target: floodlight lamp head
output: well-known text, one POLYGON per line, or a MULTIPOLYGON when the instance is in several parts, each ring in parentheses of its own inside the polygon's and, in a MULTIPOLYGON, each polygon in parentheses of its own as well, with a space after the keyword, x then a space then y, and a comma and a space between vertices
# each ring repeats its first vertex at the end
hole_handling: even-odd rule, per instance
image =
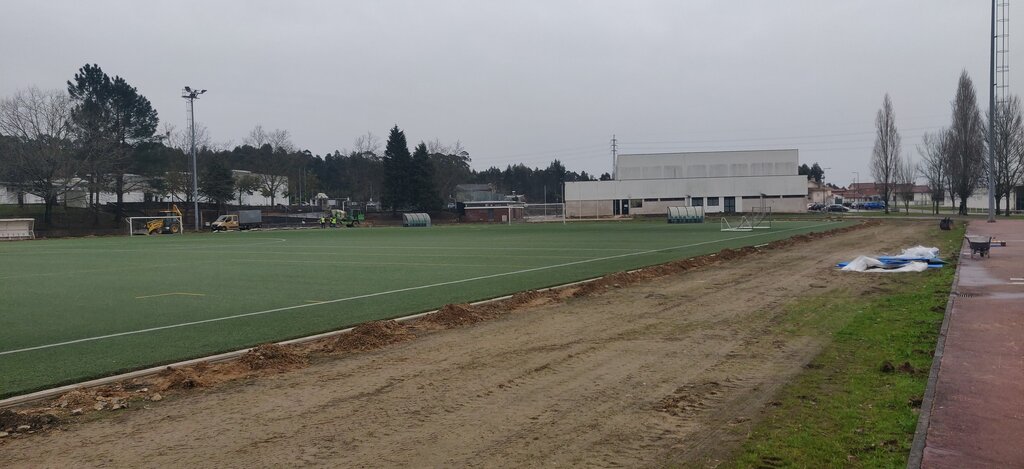
POLYGON ((185 86, 184 89, 186 92, 190 92, 192 91, 190 87, 189 86, 185 86))
POLYGON ((200 91, 199 90, 199 94, 203 94, 208 91, 204 89, 200 91))

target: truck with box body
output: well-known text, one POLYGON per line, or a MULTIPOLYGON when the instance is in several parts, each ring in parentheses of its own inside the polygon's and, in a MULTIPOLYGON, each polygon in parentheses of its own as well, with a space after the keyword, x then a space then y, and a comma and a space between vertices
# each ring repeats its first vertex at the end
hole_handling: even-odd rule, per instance
POLYGON ((256 228, 261 228, 262 222, 262 215, 260 210, 240 210, 235 214, 222 215, 210 225, 213 231, 246 230, 256 228))

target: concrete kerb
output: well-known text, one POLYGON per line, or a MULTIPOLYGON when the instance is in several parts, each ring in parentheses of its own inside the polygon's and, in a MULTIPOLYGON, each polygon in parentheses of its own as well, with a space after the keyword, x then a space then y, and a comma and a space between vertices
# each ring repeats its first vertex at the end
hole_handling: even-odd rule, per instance
POLYGON ((955 298, 957 297, 961 263, 959 259, 963 251, 966 239, 962 241, 961 248, 957 253, 958 262, 947 303, 928 378, 925 393, 922 400, 921 411, 918 421, 907 464, 908 469, 920 469, 922 462, 930 420, 930 415, 934 404, 935 388, 937 380, 955 298))

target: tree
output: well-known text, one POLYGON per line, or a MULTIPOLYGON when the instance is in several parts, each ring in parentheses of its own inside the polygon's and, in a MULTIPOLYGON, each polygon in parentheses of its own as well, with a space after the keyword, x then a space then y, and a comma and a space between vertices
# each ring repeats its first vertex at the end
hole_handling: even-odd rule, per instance
POLYGON ((975 91, 971 80, 966 71, 962 71, 959 80, 955 99, 953 103, 952 122, 948 135, 947 177, 952 197, 960 201, 959 212, 962 216, 967 214, 967 201, 976 190, 984 174, 985 126, 978 108, 975 91))
POLYGON ((44 91, 34 87, 30 87, 0 101, 0 134, 6 135, 5 158, 14 164, 8 170, 13 178, 18 190, 38 196, 44 200, 44 224, 52 224, 52 210, 58 199, 79 186, 78 174, 81 161, 75 158, 72 143, 72 103, 65 94, 57 90, 44 91))
POLYGON ((887 92, 883 100, 883 107, 877 111, 875 122, 876 128, 876 135, 871 162, 871 171, 876 184, 880 185, 880 191, 885 202, 885 213, 889 213, 889 202, 893 197, 893 187, 901 162, 901 138, 896 125, 892 102, 887 92))
POLYGON ((205 165, 205 170, 200 179, 199 190, 200 194, 208 200, 215 203, 222 208, 233 198, 234 194, 235 182, 231 171, 220 158, 216 158, 205 165))
POLYGON ((257 124, 250 132, 248 136, 244 139, 244 144, 257 148, 261 148, 265 145, 268 145, 276 152, 292 153, 296 148, 291 139, 290 134, 287 130, 277 129, 268 132, 263 129, 262 125, 257 124))
POLYGON ((917 176, 917 166, 909 157, 902 160, 897 169, 896 176, 896 194, 903 203, 905 213, 909 212, 909 206, 914 198, 914 189, 917 176))
POLYGON ((810 167, 805 163, 801 164, 798 168, 798 175, 802 175, 806 176, 809 181, 812 178, 810 170, 810 167))
POLYGON ((133 151, 138 144, 152 141, 158 125, 157 113, 147 98, 138 93, 137 89, 118 76, 111 78, 95 64, 85 64, 74 77, 74 81, 67 81, 68 92, 75 105, 74 120, 88 148, 86 153, 93 162, 92 168, 98 173, 109 173, 112 180, 112 189, 117 197, 115 219, 123 217, 123 199, 124 193, 135 188, 135 184, 142 184, 141 180, 134 182, 125 177, 133 168, 133 151))
POLYGON ((821 184, 824 178, 824 169, 818 164, 820 163, 815 162, 810 169, 808 174, 808 178, 814 180, 816 183, 821 184))
POLYGON ((434 168, 426 144, 422 142, 416 146, 412 156, 410 175, 410 205, 420 210, 434 210, 440 208, 440 199, 435 185, 434 174, 434 168))
POLYGON ((384 207, 388 207, 394 213, 407 207, 410 202, 410 170, 412 166, 412 158, 409 152, 404 132, 395 125, 390 131, 383 160, 384 178, 384 185, 381 200, 384 207))
POLYGON ((234 189, 237 194, 238 204, 241 208, 243 204, 243 194, 251 195, 261 186, 258 178, 250 174, 244 174, 234 180, 234 189))
POLYGON ((1021 102, 1018 96, 1013 96, 997 105, 993 132, 995 191, 996 212, 1000 213, 1001 200, 1006 199, 1006 209, 1004 213, 1008 216, 1010 212, 1010 199, 1012 191, 1021 184, 1024 177, 1024 124, 1022 120, 1021 102))
POLYGON ((929 191, 934 214, 939 214, 939 207, 945 198, 947 177, 946 173, 947 163, 947 152, 944 146, 946 138, 946 130, 941 130, 935 133, 925 133, 922 138, 922 145, 918 147, 918 152, 921 158, 917 171, 925 178, 929 191))

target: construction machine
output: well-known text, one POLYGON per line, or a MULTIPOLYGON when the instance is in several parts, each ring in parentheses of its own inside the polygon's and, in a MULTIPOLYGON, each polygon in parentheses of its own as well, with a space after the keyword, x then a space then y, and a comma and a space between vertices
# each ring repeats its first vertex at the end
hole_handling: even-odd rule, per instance
POLYGON ((159 218, 151 220, 146 223, 146 230, 147 234, 176 234, 180 233, 182 229, 181 222, 183 219, 182 211, 173 203, 171 209, 159 212, 159 216, 165 218, 159 218))

